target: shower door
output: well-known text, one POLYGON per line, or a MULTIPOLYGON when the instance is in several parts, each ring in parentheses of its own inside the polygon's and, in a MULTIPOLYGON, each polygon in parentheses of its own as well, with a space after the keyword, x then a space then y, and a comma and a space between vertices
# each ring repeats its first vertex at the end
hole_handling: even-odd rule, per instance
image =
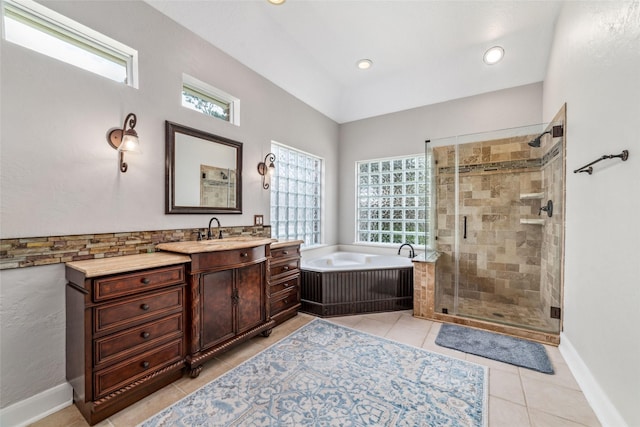
POLYGON ((563 220, 563 138, 544 134, 540 148, 529 143, 546 130, 545 124, 454 138, 433 149, 437 164, 435 173, 437 218, 437 246, 441 254, 437 267, 435 311, 443 313, 551 333, 559 333, 561 304, 563 220), (552 200, 553 208, 550 217, 546 208, 548 200, 552 200))

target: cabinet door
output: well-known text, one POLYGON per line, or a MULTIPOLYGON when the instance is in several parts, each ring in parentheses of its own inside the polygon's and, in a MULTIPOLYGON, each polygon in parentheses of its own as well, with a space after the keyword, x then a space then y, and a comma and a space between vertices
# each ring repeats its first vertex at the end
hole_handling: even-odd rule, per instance
POLYGON ((261 263, 239 268, 237 271, 236 285, 238 293, 238 333, 241 333, 265 321, 265 263, 261 263))
POLYGON ((201 312, 201 348, 205 349, 222 341, 234 336, 233 313, 233 270, 226 270, 202 275, 201 312))

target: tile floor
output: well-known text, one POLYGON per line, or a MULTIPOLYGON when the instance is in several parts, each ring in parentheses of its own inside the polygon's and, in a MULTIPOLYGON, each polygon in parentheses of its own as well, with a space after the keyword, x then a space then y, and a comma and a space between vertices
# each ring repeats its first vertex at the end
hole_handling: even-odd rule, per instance
MULTIPOLYGON (((545 346, 556 371, 555 375, 548 375, 445 348, 436 345, 435 342, 441 323, 414 318, 409 311, 370 314, 327 319, 342 325, 397 341, 484 365, 489 366, 489 427, 558 427, 599 426, 600 424, 556 347, 545 346)), ((141 422, 232 368, 312 320, 312 316, 300 314, 294 318, 276 327, 268 338, 259 336, 206 363, 198 378, 192 379, 186 376, 98 424, 102 427, 131 427, 141 422)), ((79 427, 88 425, 73 404, 32 425, 38 427, 79 427)))
MULTIPOLYGON (((473 298, 469 298, 459 297, 457 311, 459 315, 517 327, 525 327, 537 331, 555 333, 559 330, 559 319, 551 319, 548 314, 543 312, 540 308, 524 306, 508 303, 493 301, 486 301, 473 298)), ((450 313, 454 313, 454 298, 450 295, 440 295, 436 302, 436 307, 448 308, 450 313)))

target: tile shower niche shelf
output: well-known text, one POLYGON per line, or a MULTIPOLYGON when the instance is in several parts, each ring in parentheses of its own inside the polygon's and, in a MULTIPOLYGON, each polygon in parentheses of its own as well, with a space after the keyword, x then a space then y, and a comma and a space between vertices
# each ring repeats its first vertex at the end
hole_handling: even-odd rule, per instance
POLYGON ((520 199, 543 199, 544 197, 544 193, 540 192, 541 193, 524 193, 520 194, 520 199))
POLYGON ((543 219, 537 219, 525 218, 521 218, 520 220, 520 224, 528 224, 539 225, 543 225, 545 224, 545 220, 543 219))

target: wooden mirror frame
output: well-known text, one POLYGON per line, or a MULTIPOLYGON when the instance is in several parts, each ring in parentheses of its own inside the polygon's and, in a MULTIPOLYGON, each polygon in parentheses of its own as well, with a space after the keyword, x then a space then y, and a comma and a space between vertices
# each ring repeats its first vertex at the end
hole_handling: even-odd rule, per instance
POLYGON ((165 187, 165 214, 219 214, 223 213, 232 214, 242 214, 242 161, 243 155, 242 150, 243 144, 239 142, 168 121, 165 121, 165 139, 166 145, 165 151, 165 168, 166 172, 165 187), (181 206, 175 204, 176 178, 175 180, 176 133, 179 133, 235 149, 236 153, 235 157, 236 167, 235 206, 231 207, 219 206, 181 206))

